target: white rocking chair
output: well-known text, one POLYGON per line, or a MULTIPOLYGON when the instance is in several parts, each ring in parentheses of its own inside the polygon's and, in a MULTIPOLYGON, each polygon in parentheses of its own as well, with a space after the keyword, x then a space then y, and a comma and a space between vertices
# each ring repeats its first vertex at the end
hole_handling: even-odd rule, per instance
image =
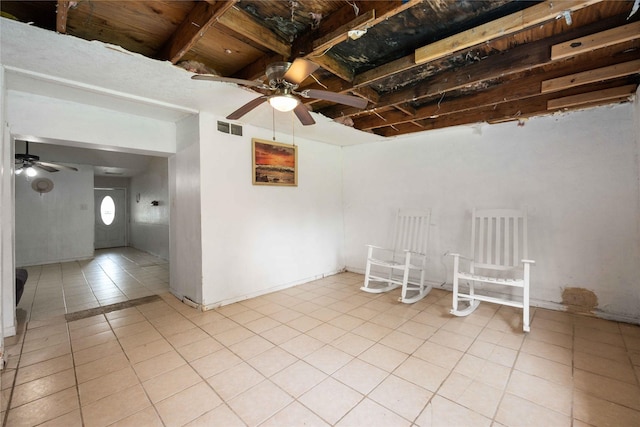
POLYGON ((392 248, 386 248, 368 245, 368 252, 364 285, 361 290, 372 293, 388 292, 402 285, 401 297, 397 300, 404 303, 414 303, 425 297, 431 289, 432 285, 425 285, 425 272, 430 221, 430 211, 398 210, 394 232, 394 239, 392 248), (409 274, 413 271, 419 272, 420 277, 418 281, 414 280, 409 274), (373 285, 372 283, 383 283, 382 287, 373 285), (384 254, 386 258, 378 256, 384 254))
POLYGON ((506 209, 474 210, 472 218, 471 258, 467 258, 455 253, 449 254, 454 257, 453 288, 453 305, 451 313, 456 316, 466 316, 473 312, 482 301, 523 308, 523 331, 530 332, 529 301, 529 284, 530 267, 535 261, 527 259, 527 219, 526 212, 506 209), (502 286, 522 288, 522 297, 520 301, 517 297, 503 298, 476 294, 474 286, 476 282, 502 286), (468 282, 469 290, 466 294, 460 290, 460 280, 468 282), (469 268, 465 270, 460 269, 460 257, 469 261, 469 268), (459 302, 467 302, 468 306, 461 308, 459 302))

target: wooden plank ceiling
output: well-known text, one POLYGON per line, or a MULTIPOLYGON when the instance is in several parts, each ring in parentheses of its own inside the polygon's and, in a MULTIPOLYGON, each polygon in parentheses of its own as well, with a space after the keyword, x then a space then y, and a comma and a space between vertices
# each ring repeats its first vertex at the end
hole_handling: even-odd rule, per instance
POLYGON ((290 1, 114 1, 92 0, 68 1, 1 1, 2 15, 76 37, 119 45, 128 50, 173 63, 193 71, 250 80, 262 79, 268 63, 304 57, 321 67, 298 88, 327 90, 364 97, 369 103, 364 110, 324 101, 305 99, 309 109, 361 130, 386 137, 477 122, 495 123, 604 104, 628 102, 640 82, 640 11, 634 13, 639 1, 562 0, 550 1, 467 0, 343 1, 300 0, 290 1))

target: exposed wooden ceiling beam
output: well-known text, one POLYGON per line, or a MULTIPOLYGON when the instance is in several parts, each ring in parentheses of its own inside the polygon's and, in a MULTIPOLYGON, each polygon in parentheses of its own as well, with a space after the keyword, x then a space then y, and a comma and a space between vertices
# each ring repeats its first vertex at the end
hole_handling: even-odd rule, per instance
POLYGON ((551 59, 555 60, 564 58, 615 44, 640 38, 640 20, 632 23, 594 34, 578 38, 551 46, 551 59))
MULTIPOLYGON (((507 76, 535 68, 547 63, 549 59, 548 42, 540 41, 517 47, 502 54, 491 56, 481 61, 456 70, 452 70, 436 75, 424 84, 415 87, 411 87, 381 96, 376 107, 392 106, 425 98, 438 96, 449 91, 456 90, 469 85, 475 84, 501 76, 507 76)), ((340 108, 342 115, 352 115, 361 112, 354 108, 340 108)), ((337 112, 337 108, 332 108, 322 112, 330 117, 337 112)))
POLYGON ((416 118, 417 112, 415 108, 407 104, 400 104, 395 106, 395 108, 404 114, 413 118, 414 119, 416 118))
POLYGON ((369 28, 398 14, 418 4, 422 3, 423 0, 410 0, 408 1, 362 1, 357 3, 358 11, 357 16, 352 4, 347 2, 344 6, 328 16, 323 18, 317 30, 308 32, 294 41, 294 46, 291 53, 295 56, 302 55, 308 55, 316 51, 316 53, 324 51, 326 49, 313 49, 314 42, 322 39, 342 27, 351 23, 357 23, 356 19, 360 16, 365 15, 370 11, 375 10, 375 19, 368 23, 367 27, 369 28))
POLYGON ((412 118, 398 112, 391 112, 386 114, 383 120, 373 114, 354 117, 354 127, 365 130, 384 126, 429 118, 437 118, 449 114, 454 114, 471 109, 483 107, 492 107, 505 102, 509 102, 519 99, 525 100, 539 95, 542 81, 549 77, 564 76, 570 69, 592 66, 597 67, 610 65, 613 61, 622 61, 633 59, 636 54, 632 51, 626 51, 628 43, 615 47, 610 47, 602 56, 595 52, 589 52, 571 61, 557 61, 545 67, 516 73, 506 78, 504 82, 496 85, 492 88, 476 92, 470 95, 460 96, 453 92, 453 98, 445 96, 434 96, 429 104, 423 105, 416 109, 412 118))
POLYGON ((267 28, 257 23, 250 15, 236 7, 231 7, 223 14, 218 17, 217 21, 221 24, 265 48, 269 50, 277 53, 287 58, 291 57, 291 47, 287 43, 280 39, 277 35, 267 28))
POLYGON ((352 81, 354 74, 353 70, 349 68, 341 62, 332 57, 328 55, 320 55, 314 56, 310 55, 306 55, 305 58, 319 65, 324 69, 346 81, 352 81))
MULTIPOLYGON (((535 97, 530 99, 517 99, 495 106, 485 106, 473 107, 455 114, 449 114, 433 119, 415 120, 424 126, 424 130, 430 130, 461 125, 468 125, 476 123, 497 123, 520 120, 530 117, 553 113, 547 110, 547 104, 556 95, 549 93, 547 94, 539 94, 535 97)), ((383 136, 395 136, 416 131, 411 129, 411 122, 396 124, 391 124, 383 128, 375 129, 374 133, 383 136)), ((578 109, 610 103, 612 100, 593 100, 592 102, 568 107, 568 110, 578 109)), ((610 82, 597 84, 593 87, 595 92, 602 90, 613 89, 610 82)), ((577 94, 585 88, 573 88, 568 90, 577 94)), ((628 96, 617 99, 623 102, 628 96)), ((631 85, 637 88, 637 84, 631 85)))
POLYGON ((258 60, 253 62, 238 72, 234 74, 234 77, 249 80, 254 80, 261 79, 265 77, 265 72, 268 65, 274 62, 285 61, 289 59, 279 54, 274 54, 272 55, 267 55, 263 56, 258 60))
MULTIPOLYGON (((541 68, 555 62, 550 59, 550 46, 555 44, 600 31, 612 22, 599 21, 590 25, 579 28, 570 33, 562 34, 516 47, 508 51, 490 56, 482 60, 458 69, 446 71, 436 75, 419 85, 381 96, 376 108, 395 105, 427 98, 440 96, 445 93, 487 81, 541 68)), ((363 112, 355 108, 332 106, 321 112, 329 117, 336 115, 354 116, 363 112)), ((616 23, 618 18, 614 18, 616 23)))
POLYGON ((545 22, 561 17, 563 13, 570 13, 604 0, 567 0, 565 1, 547 1, 506 16, 419 48, 415 50, 415 64, 420 64, 438 59, 473 46, 486 42, 495 38, 502 37, 545 22))
POLYGON ((355 76, 353 82, 354 87, 358 87, 375 83, 377 81, 397 73, 409 70, 412 68, 416 67, 414 59, 415 58, 414 53, 382 65, 355 76))
POLYGON ((362 98, 367 100, 374 105, 378 102, 379 98, 379 94, 374 90, 370 88, 366 87, 360 87, 362 88, 355 89, 351 91, 353 94, 362 97, 362 98))
POLYGON ((239 0, 231 0, 227 1, 219 1, 212 4, 205 2, 197 2, 160 51, 157 56, 162 59, 168 60, 175 64, 185 55, 216 21, 217 18, 221 16, 232 7, 239 0))
POLYGON ((348 31, 352 29, 362 29, 371 27, 422 2, 422 0, 411 0, 406 2, 400 1, 389 1, 382 2, 370 1, 358 3, 359 13, 354 19, 354 9, 351 4, 347 4, 337 11, 322 20, 319 30, 307 34, 296 40, 292 49, 292 55, 300 54, 305 58, 317 63, 326 70, 347 81, 352 82, 355 76, 354 71, 327 55, 327 49, 348 39, 348 31))
POLYGON ((67 18, 68 11, 70 7, 70 2, 65 0, 58 0, 56 8, 56 31, 61 34, 66 34, 67 18))
POLYGON ((586 93, 558 98, 552 99, 547 102, 547 107, 549 110, 566 108, 592 104, 596 102, 621 100, 627 98, 634 94, 638 86, 637 84, 632 84, 614 88, 588 92, 586 93))
MULTIPOLYGON (((500 104, 518 101, 524 103, 541 95, 537 88, 542 77, 537 75, 537 78, 515 78, 507 84, 503 84, 491 89, 466 96, 458 97, 450 100, 436 101, 418 108, 413 116, 403 116, 398 112, 392 112, 386 113, 383 120, 373 115, 360 118, 354 118, 354 127, 363 130, 375 130, 392 124, 397 125, 410 122, 430 119, 440 120, 450 115, 457 115, 472 110, 489 110, 497 108, 500 104)), ((587 92, 612 89, 628 82, 613 81, 571 89, 563 92, 565 95, 572 96, 587 92)))
MULTIPOLYGON (((454 126, 465 125, 469 125, 479 123, 516 120, 523 119, 538 114, 547 114, 546 103, 548 96, 528 102, 524 105, 518 101, 503 104, 494 109, 474 109, 453 115, 448 115, 442 118, 436 119, 426 119, 418 122, 424 126, 424 130, 431 130, 454 126)), ((413 125, 409 123, 393 125, 394 129, 390 126, 375 130, 376 134, 387 137, 396 136, 408 133, 414 132, 413 125)))
MULTIPOLYGON (((369 85, 395 74, 406 71, 421 65, 416 59, 416 53, 411 54, 362 73, 354 77, 353 84, 354 87, 358 87, 364 85, 369 85)), ((465 50, 456 48, 457 51, 465 50)), ((557 60, 562 58, 553 58, 557 60)), ((503 34, 499 34, 501 37, 503 34)), ((620 40, 621 42, 625 40, 620 40)), ((570 41, 565 43, 570 43, 570 41)))
POLYGON ((546 93, 551 92, 604 80, 614 79, 623 76, 640 73, 640 59, 636 60, 613 65, 564 76, 543 81, 541 87, 541 92, 546 93))
POLYGON ((375 19, 375 10, 372 9, 359 16, 330 33, 313 41, 313 53, 324 52, 334 46, 349 39, 348 31, 357 30, 365 30, 375 19))

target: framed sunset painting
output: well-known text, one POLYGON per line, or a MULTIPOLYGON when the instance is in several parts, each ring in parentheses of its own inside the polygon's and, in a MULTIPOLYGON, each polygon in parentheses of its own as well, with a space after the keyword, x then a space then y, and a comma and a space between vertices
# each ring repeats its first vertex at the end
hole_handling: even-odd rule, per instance
POLYGON ((297 186, 297 146, 262 140, 254 138, 252 141, 252 163, 253 185, 261 185, 297 186))

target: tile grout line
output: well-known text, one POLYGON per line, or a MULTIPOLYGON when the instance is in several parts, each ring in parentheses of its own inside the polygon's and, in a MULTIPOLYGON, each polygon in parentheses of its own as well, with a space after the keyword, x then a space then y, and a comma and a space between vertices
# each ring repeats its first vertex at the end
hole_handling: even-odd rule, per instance
MULTIPOLYGON (((511 366, 507 380, 502 391, 501 396, 495 409, 493 415, 491 419, 492 425, 498 422, 496 419, 497 415, 507 393, 507 390, 513 374, 516 369, 515 367, 517 362, 521 355, 524 344, 527 337, 530 332, 524 334, 524 336, 516 352, 516 356, 511 366)), ((534 308, 532 318, 528 321, 531 325, 535 319, 537 312, 534 308)), ((496 314, 497 314, 499 310, 496 310, 496 314)))
POLYGON ((20 340, 20 352, 16 364, 14 376, 12 381, 11 390, 9 396, 5 413, 2 421, 2 425, 5 426, 7 425, 10 410, 17 379, 20 367, 20 361, 21 361, 27 333, 28 329, 28 326, 33 308, 35 297, 42 273, 42 267, 40 266, 38 273, 38 277, 36 283, 36 287, 33 294, 30 304, 29 310, 27 312, 27 318, 25 318, 24 329, 22 338, 20 340))

